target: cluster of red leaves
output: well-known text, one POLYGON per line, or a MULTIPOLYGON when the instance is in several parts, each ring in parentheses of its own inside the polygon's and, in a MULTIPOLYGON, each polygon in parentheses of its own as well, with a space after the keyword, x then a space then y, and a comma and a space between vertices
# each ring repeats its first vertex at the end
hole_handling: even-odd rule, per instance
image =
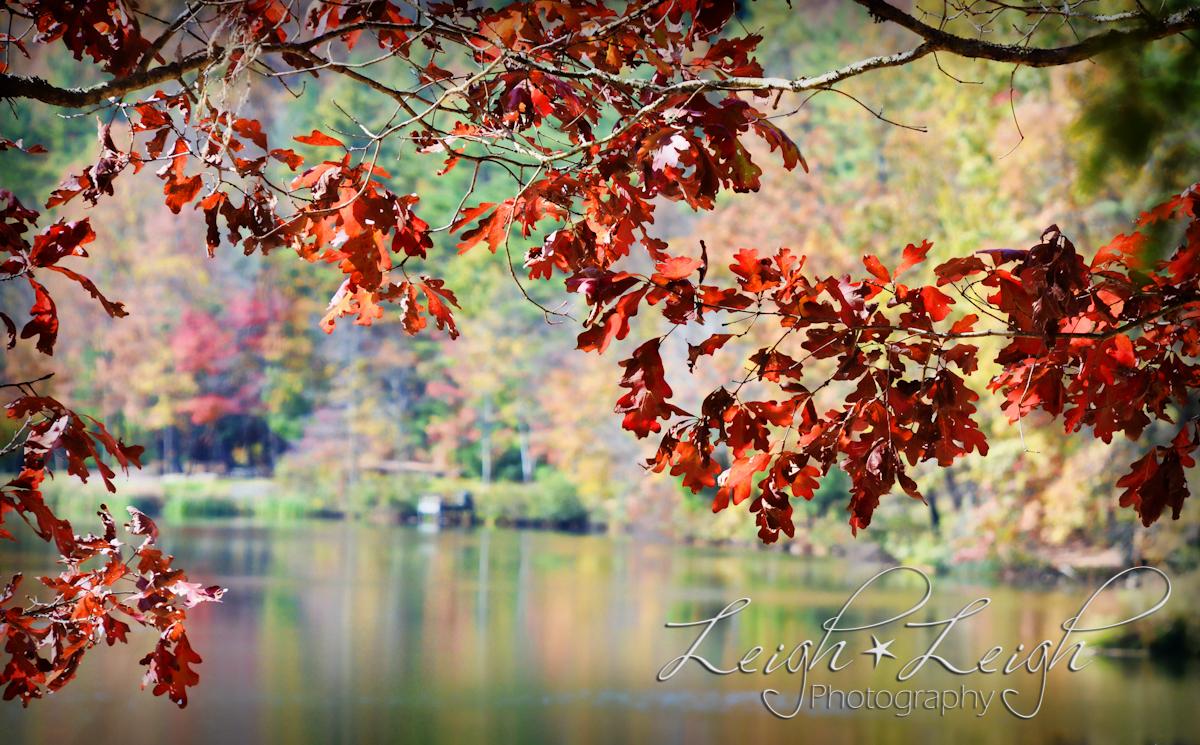
MULTIPOLYGON (((0 526, 11 512, 22 518, 40 539, 54 543, 66 570, 55 577, 39 578, 53 597, 45 602, 32 599, 24 606, 15 598, 23 576, 15 574, 0 593, 0 642, 7 659, 0 673, 4 700, 20 697, 25 703, 61 688, 73 678, 86 651, 99 643, 126 642, 130 626, 114 612, 160 632, 156 648, 141 661, 148 667, 142 686, 153 684, 155 695, 165 694, 182 708, 187 702, 186 688, 199 680, 192 666, 201 660, 189 646, 184 628, 185 610, 201 602, 218 601, 225 590, 189 583, 183 571, 172 567, 172 559, 154 547, 158 530, 150 519, 132 507, 129 531, 146 539, 126 558, 112 517, 104 505, 99 512, 105 534, 80 536, 45 503, 40 488, 55 454, 65 459, 67 473, 86 483, 94 467, 110 492, 116 492, 112 462, 123 471, 140 466, 143 447, 127 445, 90 416, 78 414, 53 398, 34 394, 32 382, 4 385, 25 393, 6 405, 6 417, 21 423, 10 449, 23 448, 22 472, 0 488, 0 526), (83 566, 94 558, 103 564, 94 568, 83 566)), ((36 349, 50 356, 60 329, 54 302, 34 273, 43 270, 56 271, 83 286, 112 317, 126 316, 122 304, 108 301, 88 278, 58 264, 63 258, 88 256, 83 246, 96 238, 87 220, 66 223, 61 220, 32 236, 39 214, 26 208, 9 192, 1 190, 0 248, 9 256, 0 266, 0 276, 6 280, 27 279, 36 299, 19 337, 36 337, 36 349)), ((8 332, 10 349, 17 343, 17 323, 0 312, 8 332)), ((18 540, 7 528, 0 528, 0 540, 18 540)), ((24 152, 43 152, 35 146, 24 152)))
MULTIPOLYGON (((733 0, 634 1, 619 10, 599 0, 511 2, 494 9, 435 2, 414 20, 396 3, 315 2, 303 16, 277 0, 216 3, 186 21, 210 43, 175 56, 232 90, 247 67, 274 53, 296 74, 341 73, 393 99, 408 117, 355 144, 318 131, 293 138, 304 145, 343 151, 280 184, 270 172, 304 165, 292 150, 271 149, 263 126, 186 87, 136 102, 132 131, 145 147, 122 152, 102 126, 98 164, 64 184, 49 203, 109 193, 116 173, 160 159, 166 205, 176 213, 190 203, 205 213, 210 254, 226 239, 248 253, 288 246, 308 261, 338 265, 343 277, 321 326, 328 332, 345 315, 368 326, 394 302, 406 331, 416 334, 432 319, 453 337, 455 296, 438 279, 408 274, 405 263, 426 258, 436 231, 416 215, 417 195, 399 196, 384 185, 390 176, 376 165, 383 139, 394 136, 444 160, 439 175, 467 160, 477 171, 449 229, 461 253, 482 244, 510 256, 510 240, 546 236, 524 254, 530 279, 550 279, 558 271, 591 308, 578 348, 600 353, 629 334, 639 307, 655 308, 675 328, 704 323, 706 314, 777 320, 783 336, 750 356, 751 374, 709 393, 693 415, 674 405, 657 338, 648 340, 625 361, 617 412, 636 436, 664 433, 650 468, 680 476, 693 491, 716 487, 714 510, 749 500, 765 542, 793 533, 791 497, 811 498, 821 476, 841 467, 854 482, 848 509, 853 531, 868 526, 881 497, 896 488, 922 498, 908 469, 925 460, 945 466, 971 452, 986 453, 988 444, 974 417, 979 396, 966 382, 979 367, 973 338, 995 336, 1010 339, 995 361, 1002 370, 989 384, 1014 422, 1036 407, 1108 442, 1117 431, 1136 441, 1153 418, 1170 423, 1169 407, 1185 407, 1197 381, 1190 360, 1197 348, 1196 195, 1192 189, 1143 217, 1141 223, 1189 217, 1184 244, 1171 259, 1148 268, 1138 265, 1142 236, 1120 237, 1087 264, 1055 227, 1028 251, 995 251, 953 260, 935 268, 937 283, 909 287, 899 277, 924 261, 931 244, 908 245, 894 271, 870 256, 861 280, 805 274, 803 259, 785 248, 768 255, 743 248, 731 266, 733 285, 706 284, 709 257, 674 256, 650 233, 656 197, 711 210, 720 190, 756 191, 761 173, 747 144, 757 139, 788 168, 807 167, 799 148, 751 100, 769 95, 743 83, 764 73, 752 56, 762 37, 735 33, 733 0), (314 50, 353 49, 366 36, 417 73, 419 88, 400 91, 314 50), (467 204, 483 167, 516 176, 520 190, 500 203, 467 204), (814 395, 833 382, 847 391, 842 406, 820 413, 814 395), (617 267, 639 248, 656 266, 649 278, 617 267), (777 385, 776 399, 753 399, 750 382, 777 385), (818 383, 804 367, 835 370, 818 383), (698 92, 698 80, 723 83, 698 92), (985 316, 998 326, 975 329, 985 316)), ((1181 472, 1199 435, 1188 421, 1170 448, 1155 447, 1119 485, 1147 525, 1170 506, 1175 516, 1187 493, 1181 472)), ((34 1, 22 7, 72 48, 99 55, 117 77, 139 49, 143 68, 151 62, 139 32, 108 6, 103 39, 34 1)), ((720 351, 734 335, 722 332, 689 346, 689 367, 720 351)))
POLYGON ((16 510, 42 538, 57 540, 67 569, 55 577, 41 577, 39 581, 55 595, 48 603, 32 600, 24 607, 13 599, 24 577, 18 572, 0 593, 0 634, 8 660, 0 674, 4 701, 20 697, 24 703, 60 689, 74 677, 86 651, 104 641, 110 647, 118 641, 126 644, 131 627, 122 617, 159 632, 155 648, 140 661, 147 667, 141 687, 152 685, 154 695, 165 695, 182 709, 187 703, 187 687, 195 686, 200 678, 192 666, 202 661, 189 644, 183 623, 187 609, 203 602, 219 602, 225 590, 188 582, 183 570, 171 567, 173 559, 154 547, 159 532, 152 520, 134 508, 128 508, 132 521, 125 528, 145 539, 126 558, 124 549, 131 548, 118 538, 114 519, 104 504, 98 513, 104 526, 104 535, 73 535, 69 524, 52 516, 39 491, 43 471, 28 469, 0 489, 0 514, 16 510), (83 564, 94 558, 103 563, 89 570, 83 564))
MULTIPOLYGON (((901 274, 924 261, 931 244, 909 245, 894 273, 872 255, 863 259, 869 276, 853 282, 847 277, 811 278, 787 248, 763 259, 754 250, 741 250, 731 268, 739 287, 721 291, 666 274, 666 263, 649 279, 613 274, 591 278, 592 287, 618 287, 614 292, 589 294, 589 303, 612 303, 610 323, 623 327, 641 295, 666 289, 691 304, 696 316, 707 310, 764 315, 778 320, 783 337, 750 356, 750 374, 731 389, 721 387, 704 398, 699 416, 674 407, 655 339, 641 346, 627 362, 621 385, 631 390, 616 405, 628 429, 643 437, 671 422, 650 465, 655 472, 668 468, 695 492, 718 485, 713 511, 750 499, 765 543, 794 532, 788 495, 811 499, 818 477, 839 466, 852 477, 851 529, 867 528, 881 497, 898 487, 913 498, 923 498, 907 469, 925 460, 947 466, 970 452, 987 453, 987 441, 974 418, 979 397, 965 382, 978 369, 977 348, 969 340, 992 336, 1011 339, 995 358, 1001 369, 987 387, 1003 396, 1002 408, 1013 423, 1035 408, 1062 419, 1067 433, 1084 431, 1109 443, 1118 431, 1137 442, 1153 418, 1179 427, 1170 447, 1155 446, 1119 482, 1121 506, 1132 506, 1147 527, 1169 507, 1177 520, 1188 491, 1184 474, 1200 441, 1197 421, 1174 422, 1170 407, 1184 410, 1200 385, 1200 367, 1189 363, 1200 349, 1200 184, 1140 217, 1141 226, 1172 218, 1187 219, 1183 242, 1170 258, 1145 268, 1139 257, 1149 238, 1140 233, 1119 236, 1088 263, 1054 226, 1029 250, 985 251, 991 265, 976 254, 935 267, 936 285, 910 287, 898 281, 901 274), (854 387, 841 407, 820 415, 813 394, 835 380, 854 387), (742 389, 751 380, 775 382, 783 400, 743 400, 742 389), (805 362, 835 359, 836 371, 814 388, 805 385, 805 362), (981 315, 951 311, 963 304, 1001 323, 998 328, 976 330, 981 315), (733 464, 722 470, 714 453, 719 444, 728 448, 733 464), (798 359, 790 355, 789 341, 806 353, 798 359)), ((718 334, 691 348, 691 362, 728 342, 730 334, 718 334)), ((691 319, 663 311, 669 321, 683 325, 691 319)), ((579 347, 594 348, 589 332, 583 332, 579 347)))
POLYGON ((34 42, 42 44, 60 41, 71 51, 76 60, 82 60, 85 54, 102 66, 105 73, 121 76, 133 72, 152 44, 142 36, 137 18, 130 10, 127 3, 117 0, 36 0, 23 4, 23 9, 35 22, 37 33, 34 42))
MULTIPOLYGON (((420 26, 393 3, 314 3, 303 17, 279 2, 224 3, 215 7, 211 25, 226 35, 235 63, 250 49, 320 38, 354 48, 368 26, 380 48, 413 63, 426 85, 453 78, 433 60, 453 44, 492 73, 474 77, 460 102, 470 121, 442 130, 423 117, 408 135, 421 153, 447 153, 443 174, 464 158, 481 165, 505 159, 465 154, 467 143, 490 145, 517 139, 520 148, 563 164, 562 170, 547 162, 513 199, 462 209, 449 232, 463 231, 460 252, 484 242, 492 252, 507 245, 514 227, 526 238, 546 219, 567 223, 525 257, 532 278, 611 266, 640 242, 660 257, 665 246, 649 236, 653 199, 659 195, 708 209, 719 190, 757 191, 760 173, 742 139, 751 134, 780 152, 788 169, 804 162, 798 148, 766 115, 732 93, 715 102, 687 91, 655 99, 617 78, 566 77, 552 72, 568 65, 586 65, 612 76, 644 65, 654 66, 656 83, 708 73, 724 78, 762 74, 761 66, 749 56, 762 37, 715 39, 734 14, 734 2, 631 3, 623 15, 602 2, 509 3, 498 9, 469 9, 460 3, 434 3, 416 46, 410 33, 420 26), (566 134, 575 153, 541 143, 537 130, 545 125, 566 134), (629 122, 612 136, 600 138, 592 129, 607 112, 629 122), (583 202, 586 216, 574 220, 568 205, 583 202), (703 53, 680 55, 706 43, 703 53)), ((337 264, 345 277, 320 325, 331 332, 337 319, 350 314, 363 326, 382 316, 382 303, 398 304, 404 328, 414 334, 426 325, 424 312, 453 337, 455 296, 435 278, 409 276, 402 267, 409 257, 425 258, 432 243, 429 226, 414 213, 417 196, 398 196, 383 185, 391 177, 366 155, 377 142, 358 148, 317 131, 293 138, 304 145, 344 149, 345 154, 310 167, 282 187, 268 180, 268 160, 280 161, 295 172, 304 161, 291 150, 271 149, 261 121, 214 109, 210 99, 200 111, 191 90, 169 95, 160 91, 130 107, 133 135, 145 133, 144 151, 117 149, 106 126, 101 126, 98 163, 64 182, 47 203, 53 207, 81 194, 90 202, 112 190, 112 179, 126 168, 160 160, 166 205, 176 213, 189 203, 205 211, 210 254, 221 244, 223 222, 229 242, 249 253, 288 245, 306 260, 337 264), (292 212, 281 215, 280 193, 288 194, 292 212), (248 145, 261 152, 254 157, 244 154, 248 145)), ((140 46, 137 28, 113 23, 102 28, 127 34, 86 47, 113 55, 140 46)), ((321 66, 292 46, 280 56, 289 66, 317 74, 321 66)), ((32 2, 27 12, 52 24, 69 23, 32 2)), ((60 37, 69 41, 96 33, 70 26, 60 37)))
MULTIPOLYGON (((30 238, 26 236, 35 226, 40 213, 26 208, 8 191, 0 189, 0 221, 0 252, 8 256, 0 265, 0 282, 25 278, 33 289, 35 301, 30 311, 30 319, 20 331, 20 338, 37 337, 36 347, 41 352, 50 356, 58 334, 59 323, 55 305, 45 287, 35 279, 35 271, 42 269, 59 273, 78 283, 96 299, 110 316, 121 317, 127 314, 122 304, 108 301, 89 279, 58 263, 69 256, 84 257, 88 255, 83 246, 95 240, 95 234, 87 219, 68 223, 60 220, 30 238)), ((17 341, 17 325, 8 315, 0 312, 0 318, 8 333, 8 349, 14 348, 17 341)), ((32 148, 27 152, 38 152, 32 148)))

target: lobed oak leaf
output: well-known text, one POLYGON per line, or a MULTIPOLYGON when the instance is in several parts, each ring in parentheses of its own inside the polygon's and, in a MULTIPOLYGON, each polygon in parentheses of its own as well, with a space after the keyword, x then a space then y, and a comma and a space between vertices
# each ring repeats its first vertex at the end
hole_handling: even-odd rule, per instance
POLYGON ((906 270, 925 261, 927 253, 931 249, 933 244, 926 239, 919 246, 914 244, 908 244, 903 251, 901 260, 892 277, 897 277, 906 270))
POLYGON ((748 498, 753 488, 753 480, 754 474, 765 469, 770 462, 771 456, 769 452, 759 452, 747 457, 737 457, 732 466, 718 478, 719 489, 712 506, 712 511, 716 513, 727 507, 731 501, 735 506, 748 498))
POLYGON ((262 125, 258 120, 238 119, 233 124, 233 130, 241 137, 248 139, 261 149, 265 151, 269 149, 266 134, 262 132, 262 125))
POLYGON ((735 263, 730 265, 730 269, 738 278, 738 283, 744 291, 752 293, 760 293, 780 285, 781 275, 769 258, 759 258, 757 249, 740 249, 735 255, 735 263))
POLYGON ((434 316, 438 330, 447 329, 452 340, 459 336, 459 332, 455 324, 452 314, 443 299, 455 307, 459 306, 453 293, 443 287, 443 280, 426 278, 424 282, 419 284, 427 299, 429 315, 434 316))
POLYGON ((1100 248, 1091 263, 1090 267, 1093 272, 1108 267, 1115 263, 1119 263, 1129 268, 1136 269, 1144 265, 1140 258, 1145 251, 1149 242, 1148 238, 1139 232, 1134 232, 1131 236, 1119 235, 1108 244, 1100 248))
POLYGON ((164 188, 164 192, 167 196, 165 203, 175 214, 179 214, 183 206, 195 199, 203 185, 203 179, 199 174, 187 179, 169 181, 164 188))
POLYGON ((666 281, 678 280, 686 278, 703 264, 701 260, 684 257, 672 257, 656 264, 657 276, 666 281))
POLYGON ((924 303, 924 308, 934 322, 938 322, 943 321, 950 312, 949 305, 956 303, 954 299, 946 295, 935 287, 931 286, 921 287, 920 294, 924 303))
POLYGON ((156 696, 166 694, 170 700, 182 709, 187 705, 187 688, 198 684, 200 676, 190 667, 203 661, 192 649, 185 634, 179 633, 173 653, 169 648, 170 640, 166 638, 161 638, 153 651, 141 660, 140 664, 148 666, 142 685, 143 690, 147 685, 154 684, 153 692, 156 696))
POLYGON ((1111 344, 1107 346, 1106 353, 1121 366, 1127 368, 1136 368, 1138 364, 1137 357, 1134 350, 1133 344, 1129 337, 1123 334, 1119 334, 1111 339, 1111 344))
POLYGON ((1178 449, 1156 447, 1132 465, 1130 472, 1117 481, 1116 486, 1125 489, 1119 500, 1120 507, 1132 506, 1139 516, 1144 527, 1148 527, 1159 519, 1167 507, 1171 507, 1173 519, 1179 519, 1184 501, 1189 496, 1184 469, 1184 464, 1178 449))
POLYGON ((36 348, 45 355, 52 355, 58 332, 59 324, 55 304, 44 287, 29 276, 28 280, 35 293, 35 302, 30 311, 31 318, 22 329, 21 338, 26 339, 37 336, 36 348))
POLYGON ((958 320, 951 326, 951 334, 963 334, 971 332, 975 323, 980 320, 978 315, 973 313, 965 316, 958 320))

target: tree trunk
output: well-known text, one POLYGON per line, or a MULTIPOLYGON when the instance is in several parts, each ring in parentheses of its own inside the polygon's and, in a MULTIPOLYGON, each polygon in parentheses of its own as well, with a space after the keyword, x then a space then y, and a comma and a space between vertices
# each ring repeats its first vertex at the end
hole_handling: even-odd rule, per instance
POLYGON ((534 460, 531 453, 530 434, 528 423, 522 421, 520 425, 520 434, 519 438, 523 481, 526 483, 532 483, 534 476, 534 460))
POLYGON ((481 427, 480 452, 481 462, 481 479, 484 484, 490 484, 492 476, 492 464, 491 441, 492 399, 489 397, 484 400, 481 427))

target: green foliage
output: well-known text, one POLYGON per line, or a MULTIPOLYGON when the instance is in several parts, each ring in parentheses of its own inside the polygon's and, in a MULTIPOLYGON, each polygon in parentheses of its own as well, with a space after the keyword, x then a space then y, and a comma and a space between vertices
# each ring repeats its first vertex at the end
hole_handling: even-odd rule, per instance
POLYGON ((1083 107, 1074 132, 1085 141, 1079 184, 1084 191, 1095 192, 1101 188, 1144 175, 1150 179, 1153 191, 1163 193, 1183 188, 1192 181, 1200 163, 1200 134, 1194 124, 1200 109, 1200 47, 1181 39, 1153 45, 1132 47, 1107 54, 1099 60, 1100 73, 1090 76, 1082 86, 1083 107), (1123 171, 1122 177, 1114 178, 1113 170, 1123 171))
POLYGON ((547 467, 538 470, 537 479, 533 483, 495 482, 486 485, 476 480, 454 479, 438 479, 429 484, 430 491, 452 498, 465 491, 470 493, 474 501, 477 518, 488 522, 514 525, 530 523, 550 527, 585 526, 591 517, 579 498, 576 488, 564 475, 547 467))

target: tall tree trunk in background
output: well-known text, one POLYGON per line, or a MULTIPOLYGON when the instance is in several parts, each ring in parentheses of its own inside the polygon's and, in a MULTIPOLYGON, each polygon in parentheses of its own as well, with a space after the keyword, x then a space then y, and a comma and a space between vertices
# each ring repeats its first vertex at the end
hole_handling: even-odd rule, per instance
POLYGON ((493 411, 493 404, 490 396, 484 400, 481 427, 480 452, 481 462, 481 479, 484 484, 490 484, 492 475, 491 430, 493 411))
POLYGON ((955 511, 960 511, 962 508, 962 494, 955 479, 953 468, 946 468, 944 471, 944 479, 947 491, 952 501, 955 511))
POLYGON ((405 436, 404 419, 406 404, 403 386, 403 375, 401 369, 394 369, 390 377, 390 384, 395 414, 394 419, 396 427, 396 437, 394 445, 394 458, 399 461, 405 459, 404 434, 405 436))
POLYGON ((174 425, 169 425, 163 429, 163 473, 174 473, 175 450, 174 437, 174 425))
POLYGON ((534 475, 534 462, 531 451, 530 434, 530 429, 528 423, 522 419, 519 426, 519 439, 523 481, 526 483, 532 483, 534 475))

